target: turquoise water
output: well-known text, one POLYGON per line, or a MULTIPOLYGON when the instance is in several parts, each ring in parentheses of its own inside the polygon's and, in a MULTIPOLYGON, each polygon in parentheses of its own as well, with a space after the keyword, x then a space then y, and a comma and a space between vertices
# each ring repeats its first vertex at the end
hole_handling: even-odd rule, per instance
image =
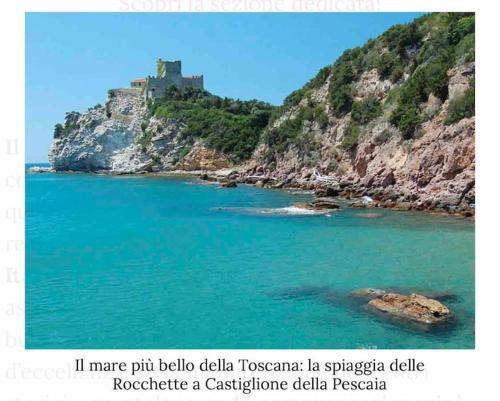
POLYGON ((363 211, 346 208, 326 216, 265 215, 252 208, 281 208, 306 199, 311 195, 243 186, 233 189, 222 189, 187 178, 109 177, 78 174, 26 174, 26 348, 470 348, 474 347, 474 224, 469 220, 415 213, 382 210, 383 217, 372 219, 362 218, 363 211), (344 301, 350 290, 368 286, 451 292, 459 298, 446 303, 456 313, 456 324, 445 331, 425 333, 384 321, 344 301))

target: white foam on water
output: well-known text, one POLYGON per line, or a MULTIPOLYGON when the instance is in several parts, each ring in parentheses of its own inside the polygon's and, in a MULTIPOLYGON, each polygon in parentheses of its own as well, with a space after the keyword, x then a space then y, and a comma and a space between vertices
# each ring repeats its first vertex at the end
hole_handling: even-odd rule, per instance
POLYGON ((289 207, 277 208, 260 209, 260 212, 264 214, 274 214, 295 215, 313 215, 326 214, 326 211, 320 211, 303 208, 295 206, 287 206, 289 207))
POLYGON ((275 208, 221 208, 212 208, 212 210, 216 210, 221 211, 223 210, 237 212, 252 214, 269 215, 284 215, 297 216, 318 215, 322 215, 331 216, 331 211, 327 210, 313 210, 295 206, 287 206, 289 207, 275 208))

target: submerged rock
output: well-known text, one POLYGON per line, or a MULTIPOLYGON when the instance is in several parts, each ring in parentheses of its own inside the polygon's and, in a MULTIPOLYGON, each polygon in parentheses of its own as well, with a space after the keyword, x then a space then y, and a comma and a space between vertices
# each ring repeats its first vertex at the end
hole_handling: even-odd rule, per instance
POLYGON ((377 312, 380 312, 400 319, 431 325, 447 321, 451 316, 450 310, 443 304, 436 300, 428 298, 418 294, 404 295, 393 293, 389 293, 373 299, 368 303, 369 308, 377 312))
POLYGON ((350 295, 357 298, 362 298, 373 299, 381 297, 386 294, 386 291, 384 290, 373 288, 362 288, 364 289, 359 289, 352 291, 350 295))
POLYGON ((383 217, 383 214, 381 213, 357 213, 356 216, 361 218, 370 219, 379 218, 383 217))
POLYGON ((270 293, 269 295, 273 298, 278 299, 300 299, 312 297, 316 297, 320 298, 326 295, 330 295, 333 291, 330 287, 324 286, 309 286, 305 285, 307 286, 302 286, 289 288, 282 290, 270 293))

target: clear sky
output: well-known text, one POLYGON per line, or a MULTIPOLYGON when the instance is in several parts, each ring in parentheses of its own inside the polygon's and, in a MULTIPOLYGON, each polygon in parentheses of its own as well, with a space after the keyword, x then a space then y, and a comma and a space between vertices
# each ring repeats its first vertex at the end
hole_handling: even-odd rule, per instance
POLYGON ((394 24, 407 22, 422 14, 412 13, 366 13, 290 14, 286 13, 252 14, 102 13, 28 13, 26 20, 26 162, 46 162, 55 123, 62 122, 66 111, 83 111, 98 103, 104 104, 108 88, 128 87, 131 79, 156 74, 156 59, 182 60, 183 75, 203 74, 206 89, 217 95, 245 99, 255 98, 278 104, 292 91, 300 87, 317 73, 320 68, 331 63, 347 48, 362 45, 370 38, 374 38, 394 24))

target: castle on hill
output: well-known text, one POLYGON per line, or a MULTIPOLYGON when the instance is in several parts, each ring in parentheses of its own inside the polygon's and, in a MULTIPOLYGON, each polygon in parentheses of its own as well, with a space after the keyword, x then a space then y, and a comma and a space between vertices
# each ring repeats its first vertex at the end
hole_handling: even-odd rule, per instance
POLYGON ((203 79, 203 75, 187 76, 182 76, 181 62, 180 60, 172 61, 165 61, 160 58, 157 61, 157 77, 149 76, 145 78, 136 79, 131 82, 131 88, 141 88, 144 99, 153 99, 162 97, 166 89, 172 86, 174 86, 180 89, 187 87, 192 87, 202 89, 204 88, 203 79))

